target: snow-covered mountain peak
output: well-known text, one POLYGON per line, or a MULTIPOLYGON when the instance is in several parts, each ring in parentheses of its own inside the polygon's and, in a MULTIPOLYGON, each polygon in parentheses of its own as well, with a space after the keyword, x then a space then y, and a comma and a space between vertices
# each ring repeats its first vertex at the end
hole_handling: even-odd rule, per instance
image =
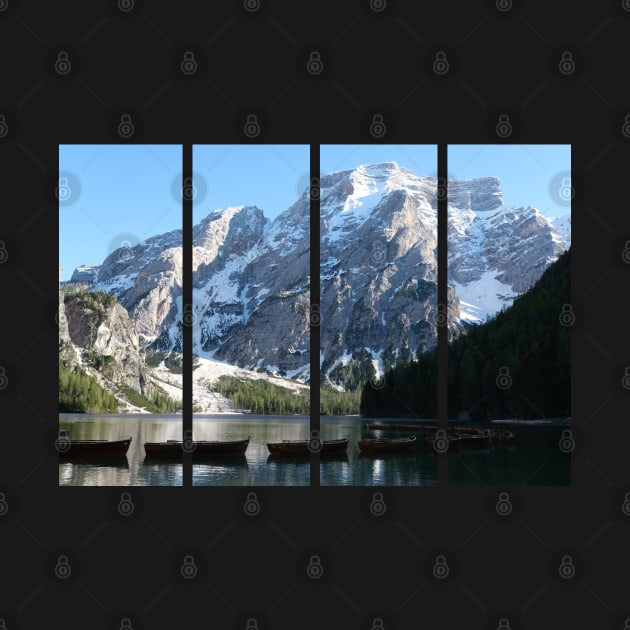
POLYGON ((468 209, 478 213, 483 213, 494 210, 503 205, 503 200, 499 177, 484 177, 472 179, 448 179, 448 192, 449 206, 463 210, 468 209))

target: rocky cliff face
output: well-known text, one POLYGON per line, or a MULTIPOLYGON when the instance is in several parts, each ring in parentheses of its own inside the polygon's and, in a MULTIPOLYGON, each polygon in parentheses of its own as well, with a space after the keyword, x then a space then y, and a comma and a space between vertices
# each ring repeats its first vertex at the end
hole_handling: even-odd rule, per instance
POLYGON ((329 175, 321 180, 321 345, 322 371, 334 381, 335 368, 348 364, 354 358, 369 356, 377 373, 381 373, 385 365, 395 362, 400 352, 413 355, 418 351, 433 348, 436 342, 437 284, 437 211, 435 179, 417 176, 393 163, 371 165, 329 175))
MULTIPOLYGON (((391 161, 328 174, 321 178, 321 295, 320 362, 325 380, 343 382, 342 368, 361 363, 371 366, 363 375, 381 373, 385 367, 436 345, 437 287, 437 207, 435 178, 419 176, 391 161)), ((265 369, 306 381, 309 377, 310 233, 308 191, 270 223, 258 207, 242 206, 214 211, 193 228, 194 354, 249 369, 265 369)), ((570 219, 549 220, 533 207, 515 208, 504 205, 498 178, 449 181, 448 322, 453 335, 509 305, 515 296, 530 287, 570 243, 570 219)), ((175 231, 114 252, 99 266, 83 266, 76 271, 72 279, 116 296, 137 329, 137 340, 128 338, 132 347, 181 351, 181 232, 175 231)), ((67 333, 118 353, 107 340, 116 317, 92 339, 77 312, 67 333)))
POLYGON ((513 302, 514 297, 527 290, 539 279, 545 269, 570 246, 570 216, 562 217, 560 221, 547 219, 536 209, 530 206, 517 208, 504 205, 498 178, 483 178, 470 180, 449 181, 448 230, 448 276, 462 303, 461 311, 450 321, 454 326, 461 320, 475 322, 482 321, 513 302))
POLYGON ((61 356, 69 366, 77 365, 98 379, 101 384, 111 391, 116 391, 118 385, 125 385, 144 395, 152 393, 152 387, 147 381, 135 323, 121 305, 110 300, 99 299, 98 294, 88 293, 65 293, 60 290, 59 315, 60 328, 59 339, 61 356))

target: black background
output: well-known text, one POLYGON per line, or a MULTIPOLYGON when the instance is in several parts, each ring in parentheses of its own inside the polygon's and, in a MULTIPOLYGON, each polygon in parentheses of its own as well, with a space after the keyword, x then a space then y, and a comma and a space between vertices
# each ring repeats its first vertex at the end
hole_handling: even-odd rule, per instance
POLYGON ((298 2, 262 0, 259 11, 248 12, 242 2, 139 2, 126 14, 113 2, 0 0, 0 111, 6 125, 0 139, 2 198, 0 232, 7 258, 0 266, 2 289, 0 362, 7 380, 1 390, 0 490, 5 496, 0 518, 0 615, 7 628, 246 628, 250 618, 261 628, 378 628, 377 617, 385 628, 497 628, 504 617, 511 628, 621 628, 630 616, 628 518, 621 508, 630 485, 627 454, 629 393, 622 384, 628 357, 627 286, 630 268, 621 257, 630 232, 627 204, 627 169, 630 141, 621 131, 630 107, 627 79, 630 39, 630 2, 513 1, 507 13, 484 1, 428 3, 387 0, 384 11, 373 11, 369 2, 298 2), (374 517, 367 508, 372 491, 359 488, 256 488, 262 510, 253 517, 243 511, 247 488, 130 488, 135 510, 126 518, 117 511, 121 488, 59 488, 54 440, 57 423, 57 357, 58 206, 55 195, 59 143, 121 143, 117 128, 122 113, 132 115, 135 143, 242 143, 247 114, 255 113, 262 129, 256 143, 372 143, 369 127, 375 113, 383 116, 386 143, 571 143, 574 196, 572 207, 573 399, 573 485, 568 488, 508 488, 518 512, 504 520, 493 510, 500 488, 384 488, 385 514, 374 517), (186 50, 194 51, 199 66, 194 76, 183 76, 178 66, 186 50), (445 555, 451 571, 445 580, 434 579, 432 569, 437 554, 445 555), (508 114, 514 132, 504 141, 494 131, 500 114, 508 114), (432 72, 436 51, 446 51, 450 71, 440 77, 432 72), (563 50, 572 52, 576 70, 567 77, 557 70, 563 50), (564 554, 573 557, 575 577, 564 581, 557 572, 564 554), (72 70, 62 77, 53 68, 60 51, 68 51, 72 70), (59 580, 53 571, 61 553, 73 569, 68 580, 59 580), (179 571, 186 554, 194 556, 198 572, 186 581, 179 571), (310 580, 305 569, 313 554, 320 557, 324 575, 310 580), (319 52, 324 70, 314 77, 305 68, 313 50, 319 52))

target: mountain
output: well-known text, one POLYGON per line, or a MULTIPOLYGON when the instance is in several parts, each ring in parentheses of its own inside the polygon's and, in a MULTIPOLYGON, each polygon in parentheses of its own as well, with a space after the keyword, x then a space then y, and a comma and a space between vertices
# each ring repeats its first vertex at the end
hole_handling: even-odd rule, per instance
MULTIPOLYGON (((379 377, 387 367, 404 361, 436 346, 437 254, 437 215, 436 182, 434 178, 418 176, 392 161, 329 174, 321 179, 321 345, 323 378, 329 382, 343 384, 379 377)), ((451 338, 455 338, 469 328, 507 307, 538 280, 545 269, 570 246, 570 218, 561 217, 553 222, 531 206, 516 208, 504 204, 499 180, 496 176, 466 180, 448 180, 448 320, 451 338)))
POLYGON ((448 262, 449 280, 458 295, 461 305, 459 316, 452 323, 456 325, 462 321, 479 322, 510 305, 515 297, 531 287, 540 277, 543 271, 570 246, 570 215, 553 220, 545 217, 537 209, 530 206, 516 208, 504 205, 498 178, 488 177, 478 179, 449 181, 448 228, 448 262))
POLYGON ((321 365, 323 381, 339 385, 363 381, 382 373, 385 366, 406 358, 435 345, 437 305, 437 222, 436 179, 417 175, 391 161, 328 174, 320 180, 321 240, 320 250, 321 270, 321 365))
MULTIPOLYGON (((486 322, 471 328, 466 335, 455 340, 449 346, 448 369, 448 416, 454 420, 462 413, 478 421, 496 418, 549 418, 570 416, 571 371, 570 354, 570 326, 573 321, 566 308, 570 302, 571 260, 570 248, 545 270, 534 286, 514 300, 512 305, 486 322)), ((418 361, 396 367, 386 373, 382 388, 366 383, 362 390, 361 412, 371 417, 387 416, 436 417, 436 383, 437 359, 435 351, 420 356, 418 361)))
MULTIPOLYGON (((193 351, 202 361, 247 370, 251 376, 269 373, 307 383, 310 378, 310 198, 307 190, 288 208, 270 221, 257 206, 236 206, 213 211, 193 227, 193 313, 182 313, 182 270, 181 231, 173 231, 112 252, 101 264, 84 265, 76 269, 69 284, 114 295, 135 325, 140 350, 164 354, 181 352, 183 316, 193 316, 193 351)), ((391 161, 322 175, 320 182, 321 280, 320 362, 323 382, 348 390, 382 374, 388 366, 407 361, 435 347, 437 335, 437 217, 436 178, 417 175, 391 161)), ((449 181, 448 323, 452 339, 466 332, 468 328, 510 305, 515 297, 527 290, 570 244, 570 218, 547 219, 534 207, 513 208, 504 204, 498 178, 449 181)))

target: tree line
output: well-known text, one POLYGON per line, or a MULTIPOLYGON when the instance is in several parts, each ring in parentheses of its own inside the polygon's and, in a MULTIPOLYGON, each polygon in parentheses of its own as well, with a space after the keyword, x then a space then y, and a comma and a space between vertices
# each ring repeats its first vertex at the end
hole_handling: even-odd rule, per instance
POLYGON ((102 412, 115 413, 118 409, 118 402, 116 398, 99 384, 97 380, 76 367, 72 370, 66 367, 59 357, 59 412, 89 413, 102 412))
MULTIPOLYGON (((454 420, 460 412, 468 412, 473 419, 563 417, 570 416, 570 328, 573 321, 573 313, 570 304, 570 248, 554 263, 547 268, 537 283, 527 292, 515 299, 511 307, 499 313, 485 323, 472 327, 448 345, 448 417, 454 420)), ((361 397, 361 414, 370 417, 396 416, 401 417, 437 418, 437 350, 419 355, 418 359, 386 371, 384 381, 364 384, 361 397)))
POLYGON ((295 414, 306 415, 310 414, 310 399, 308 391, 297 394, 288 388, 278 386, 263 379, 243 380, 233 376, 223 375, 209 388, 232 401, 238 409, 251 410, 252 414, 268 415, 266 414, 278 415, 295 414))

